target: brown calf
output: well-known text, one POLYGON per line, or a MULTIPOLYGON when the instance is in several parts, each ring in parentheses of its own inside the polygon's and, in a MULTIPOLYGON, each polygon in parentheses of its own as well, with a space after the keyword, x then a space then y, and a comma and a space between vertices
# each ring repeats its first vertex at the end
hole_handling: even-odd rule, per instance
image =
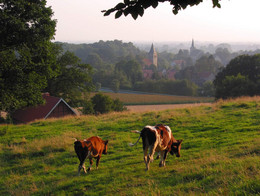
POLYGON ((159 164, 160 168, 161 167, 165 166, 165 162, 168 152, 172 155, 176 154, 176 157, 180 157, 180 154, 181 144, 183 140, 176 140, 173 136, 170 127, 160 124, 159 124, 155 126, 145 126, 142 131, 137 133, 140 133, 140 136, 135 144, 129 144, 132 146, 136 145, 138 142, 140 138, 142 138, 143 146, 144 157, 144 161, 146 165, 146 169, 149 170, 149 167, 151 161, 152 163, 155 151, 160 153, 161 160, 159 164), (148 154, 148 150, 149 148, 149 152, 148 154))
POLYGON ((74 143, 74 148, 80 162, 79 166, 78 167, 78 175, 80 175, 80 171, 83 167, 84 172, 86 173, 87 171, 89 172, 93 164, 93 162, 92 158, 95 158, 96 160, 96 168, 98 169, 99 162, 102 154, 107 154, 107 148, 108 140, 104 141, 99 137, 95 136, 94 136, 82 141, 76 140, 74 143), (90 166, 89 167, 86 172, 85 164, 84 163, 87 158, 88 158, 90 162, 90 166))

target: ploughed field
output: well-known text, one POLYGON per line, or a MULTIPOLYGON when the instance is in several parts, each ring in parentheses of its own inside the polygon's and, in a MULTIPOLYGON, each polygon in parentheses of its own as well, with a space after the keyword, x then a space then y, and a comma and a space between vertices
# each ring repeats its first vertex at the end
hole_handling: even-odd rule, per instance
POLYGON ((0 125, 0 176, 0 195, 200 195, 204 194, 211 195, 256 195, 260 193, 260 97, 253 97, 218 102, 207 105, 200 105, 159 111, 111 113, 106 115, 73 117, 33 122, 25 125, 0 125), (130 147, 128 143, 133 143, 138 139, 139 135, 130 131, 141 130, 146 125, 153 125, 160 123, 170 126, 176 139, 183 139, 181 154, 180 158, 168 155, 165 167, 159 167, 159 159, 150 164, 150 171, 145 171, 141 141, 134 147, 130 147), (93 169, 90 173, 76 176, 79 162, 73 148, 74 138, 82 139, 97 135, 105 140, 109 139, 107 155, 102 155, 98 170, 93 169))

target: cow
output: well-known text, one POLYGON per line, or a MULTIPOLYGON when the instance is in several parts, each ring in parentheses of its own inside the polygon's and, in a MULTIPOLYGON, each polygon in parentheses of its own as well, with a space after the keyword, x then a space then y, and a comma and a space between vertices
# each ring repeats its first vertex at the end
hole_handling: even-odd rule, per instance
POLYGON ((149 169, 150 162, 152 162, 155 151, 159 152, 161 159, 159 165, 159 166, 164 168, 167 155, 169 153, 172 155, 176 154, 176 157, 180 157, 181 143, 182 145, 183 140, 177 140, 173 137, 172 132, 169 126, 159 124, 155 126, 145 126, 140 133, 140 131, 133 131, 140 134, 139 138, 138 139, 135 144, 129 144, 132 146, 136 145, 139 141, 141 137, 142 138, 143 146, 144 157, 144 161, 146 165, 146 170, 150 170, 149 169), (149 148, 149 152, 148 154, 148 150, 149 148))
POLYGON ((86 173, 90 171, 93 164, 93 160, 91 159, 95 158, 96 160, 96 169, 98 169, 98 167, 101 157, 102 154, 107 154, 107 148, 108 140, 103 141, 100 137, 96 136, 93 136, 87 139, 83 140, 81 140, 75 139, 74 146, 74 148, 80 162, 79 166, 78 167, 78 175, 80 175, 80 171, 82 168, 85 173, 86 173), (90 162, 90 165, 86 172, 85 164, 85 160, 88 158, 90 162))

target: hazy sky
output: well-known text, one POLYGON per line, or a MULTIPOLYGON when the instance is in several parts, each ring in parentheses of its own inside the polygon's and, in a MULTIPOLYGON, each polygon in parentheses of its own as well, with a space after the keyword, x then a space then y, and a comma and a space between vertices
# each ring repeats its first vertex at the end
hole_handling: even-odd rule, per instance
POLYGON ((172 8, 168 3, 160 3, 156 9, 150 8, 146 9, 144 16, 134 20, 130 15, 126 17, 122 16, 118 19, 114 19, 114 14, 104 17, 102 11, 113 7, 118 3, 124 0, 47 0, 47 4, 51 6, 54 12, 54 17, 57 21, 55 41, 72 42, 96 42, 100 40, 112 40, 117 39, 125 42, 132 41, 130 42, 143 41, 151 42, 172 41, 189 41, 193 38, 197 41, 220 42, 243 42, 260 43, 260 25, 259 21, 260 17, 260 0, 222 0, 221 3, 222 8, 212 8, 212 0, 206 0, 198 6, 189 7, 175 15, 171 12, 172 8))

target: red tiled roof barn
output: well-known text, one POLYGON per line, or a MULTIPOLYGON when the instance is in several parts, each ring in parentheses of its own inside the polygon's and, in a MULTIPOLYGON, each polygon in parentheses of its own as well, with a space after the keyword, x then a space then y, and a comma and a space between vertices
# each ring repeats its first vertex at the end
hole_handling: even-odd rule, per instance
POLYGON ((45 104, 34 107, 30 107, 28 108, 15 111, 12 116, 15 123, 25 123, 33 121, 37 119, 41 119, 54 118, 63 117, 69 115, 77 115, 75 111, 61 98, 51 96, 47 93, 46 93, 42 96, 45 100, 45 104))

